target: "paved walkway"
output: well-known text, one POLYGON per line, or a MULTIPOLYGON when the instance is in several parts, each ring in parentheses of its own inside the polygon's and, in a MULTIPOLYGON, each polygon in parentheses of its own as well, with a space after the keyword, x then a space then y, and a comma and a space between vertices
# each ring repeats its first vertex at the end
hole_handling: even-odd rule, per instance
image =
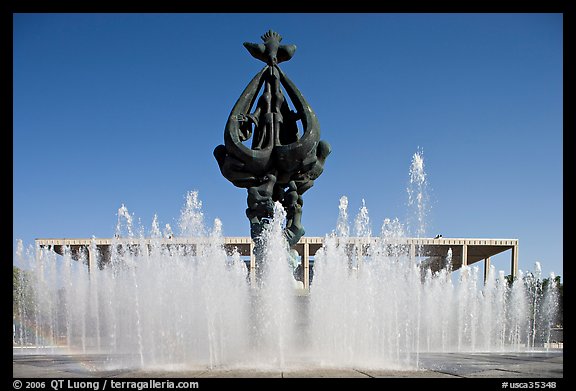
POLYGON ((95 354, 71 355, 40 355, 13 353, 13 378, 20 378, 159 378, 331 378, 503 378, 529 378, 536 379, 563 378, 563 350, 551 350, 546 352, 501 353, 420 353, 419 358, 419 369, 403 370, 348 368, 297 368, 284 370, 278 369, 263 370, 257 369, 218 368, 218 369, 163 370, 119 368, 115 370, 110 364, 109 357, 95 354))

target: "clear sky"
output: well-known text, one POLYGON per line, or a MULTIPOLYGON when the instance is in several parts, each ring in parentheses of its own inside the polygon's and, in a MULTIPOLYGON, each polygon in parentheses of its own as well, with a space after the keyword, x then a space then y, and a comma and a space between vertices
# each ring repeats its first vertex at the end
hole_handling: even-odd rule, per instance
MULTIPOLYGON (((15 14, 13 44, 13 240, 32 246, 35 238, 81 238, 113 236, 122 203, 147 231, 156 213, 162 226, 169 223, 177 234, 177 222, 188 191, 198 190, 207 225, 220 218, 225 236, 249 236, 249 224, 245 216, 246 193, 223 178, 211 151, 223 141, 223 131, 231 108, 248 82, 264 66, 246 52, 242 42, 260 42, 260 36, 270 28, 282 34, 284 44, 297 44, 295 57, 280 66, 309 101, 319 120, 323 138, 333 146, 324 173, 304 196, 303 224, 308 236, 323 236, 336 228, 339 198, 346 194, 352 221, 365 200, 374 234, 379 234, 384 218, 410 219, 407 191, 411 158, 419 150, 423 154, 428 186, 427 236, 519 239, 520 270, 532 270, 537 260, 545 273, 563 274, 563 14, 544 13, 390 14, 84 14, 15 14)), ((498 270, 509 271, 509 251, 492 262, 498 270)))

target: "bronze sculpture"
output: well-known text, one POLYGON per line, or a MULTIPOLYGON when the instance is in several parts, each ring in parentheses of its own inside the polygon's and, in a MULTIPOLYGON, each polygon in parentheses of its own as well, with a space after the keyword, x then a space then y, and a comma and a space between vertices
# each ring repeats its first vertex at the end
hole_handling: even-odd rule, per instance
POLYGON ((311 188, 323 171, 324 163, 331 150, 330 144, 320 139, 320 127, 315 114, 299 90, 280 68, 278 64, 291 59, 296 49, 296 45, 281 45, 282 36, 270 30, 261 36, 263 43, 243 43, 252 56, 266 63, 265 67, 254 76, 232 109, 225 128, 223 145, 218 145, 213 151, 222 175, 236 186, 248 189, 246 214, 250 222, 251 236, 256 241, 256 250, 260 248, 262 231, 273 215, 274 202, 281 202, 286 212, 286 224, 284 233, 289 246, 294 246, 305 233, 301 221, 304 192, 311 188), (286 91, 295 109, 291 110, 281 88, 286 91), (303 131, 298 128, 299 120, 303 131), (261 89, 263 93, 257 98, 261 89))

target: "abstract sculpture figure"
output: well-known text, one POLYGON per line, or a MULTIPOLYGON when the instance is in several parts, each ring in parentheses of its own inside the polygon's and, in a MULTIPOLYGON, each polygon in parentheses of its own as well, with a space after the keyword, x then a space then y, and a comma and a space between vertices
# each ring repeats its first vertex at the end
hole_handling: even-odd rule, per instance
POLYGON ((263 43, 243 43, 252 56, 266 63, 265 67, 252 79, 232 109, 224 131, 224 145, 218 145, 213 151, 222 175, 236 186, 248 189, 246 214, 250 222, 251 234, 258 250, 261 243, 261 234, 265 226, 273 216, 274 202, 281 202, 286 212, 286 222, 284 233, 289 246, 294 246, 305 233, 301 221, 304 192, 311 188, 323 171, 324 163, 331 150, 330 144, 320 139, 320 127, 315 114, 299 90, 277 64, 291 59, 296 49, 296 45, 281 45, 282 36, 270 29, 261 38, 263 43), (295 110, 291 110, 282 89, 286 91, 295 110))

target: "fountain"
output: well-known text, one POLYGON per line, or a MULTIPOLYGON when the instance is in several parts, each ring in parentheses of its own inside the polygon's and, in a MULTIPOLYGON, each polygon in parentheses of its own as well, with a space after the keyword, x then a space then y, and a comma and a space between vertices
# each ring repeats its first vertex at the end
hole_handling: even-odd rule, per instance
POLYGON ((180 232, 175 235, 207 235, 209 244, 194 256, 186 246, 169 247, 159 240, 175 233, 168 227, 161 233, 156 215, 149 229, 133 226, 134 218, 124 205, 119 209, 114 250, 108 263, 99 262, 103 267, 89 272, 87 254, 76 262, 67 251, 62 257, 49 249, 26 248, 19 242, 15 263, 28 270, 20 275, 14 353, 102 353, 108 356, 107 368, 153 368, 167 370, 190 368, 256 368, 263 369, 303 367, 354 368, 418 368, 420 354, 427 352, 519 352, 542 349, 549 338, 550 324, 557 314, 557 287, 551 283, 544 289, 539 273, 521 272, 512 284, 492 267, 485 285, 477 267, 469 266, 452 273, 449 268, 423 274, 402 243, 407 228, 397 219, 386 219, 368 256, 360 256, 338 242, 348 235, 370 234, 368 209, 362 204, 351 229, 348 219, 348 199, 341 197, 336 229, 326 236, 324 247, 315 255, 314 280, 308 292, 296 289, 283 229, 286 214, 281 204, 275 203, 274 216, 262 231, 266 241, 260 285, 251 285, 243 258, 237 253, 229 255, 223 250, 222 223, 216 219, 211 228, 205 225, 198 192, 189 192, 180 219, 180 232), (123 238, 130 238, 132 244, 151 237, 149 252, 124 243, 123 238))
POLYGON ((408 192, 411 217, 406 225, 397 219, 385 219, 379 234, 372 233, 367 205, 363 202, 351 230, 347 197, 340 198, 336 229, 328 234, 314 261, 314 278, 309 290, 298 289, 290 249, 302 236, 302 194, 311 187, 322 172, 325 159, 330 152, 329 144, 319 139, 319 126, 311 108, 277 64, 291 58, 296 47, 280 45, 281 36, 271 31, 262 37, 264 44, 244 44, 252 55, 268 64, 254 77, 232 110, 225 130, 225 143, 213 151, 223 175, 235 185, 248 189, 248 216, 258 262, 257 282, 251 279, 241 255, 224 251, 221 221, 215 220, 210 228, 205 222, 198 191, 188 192, 176 232, 168 225, 162 230, 155 215, 150 228, 135 226, 133 216, 123 204, 119 209, 117 226, 108 255, 94 251, 97 268, 89 269, 87 252, 74 261, 69 248, 61 256, 47 248, 26 248, 19 242, 14 263, 22 267, 15 289, 14 353, 100 353, 107 357, 105 368, 152 368, 160 370, 235 368, 281 369, 307 367, 338 368, 419 368, 421 354, 428 352, 517 352, 543 348, 558 310, 558 291, 553 282, 544 287, 539 273, 521 273, 513 282, 492 267, 485 282, 475 266, 465 266, 453 274, 450 268, 452 251, 446 253, 445 267, 435 273, 421 267, 418 256, 413 258, 401 240, 411 234, 425 236, 427 199, 423 152, 413 154, 408 192), (166 245, 165 239, 176 236, 205 238, 206 245, 193 251, 189 245, 166 245), (341 243, 351 235, 376 239, 366 252, 356 251, 341 243), (287 109, 280 87, 285 87, 297 111, 287 109), (265 89, 253 113, 249 112, 263 84, 265 89), (254 134, 252 148, 243 144, 254 134), (296 121, 301 120, 304 130, 299 132, 296 121))

